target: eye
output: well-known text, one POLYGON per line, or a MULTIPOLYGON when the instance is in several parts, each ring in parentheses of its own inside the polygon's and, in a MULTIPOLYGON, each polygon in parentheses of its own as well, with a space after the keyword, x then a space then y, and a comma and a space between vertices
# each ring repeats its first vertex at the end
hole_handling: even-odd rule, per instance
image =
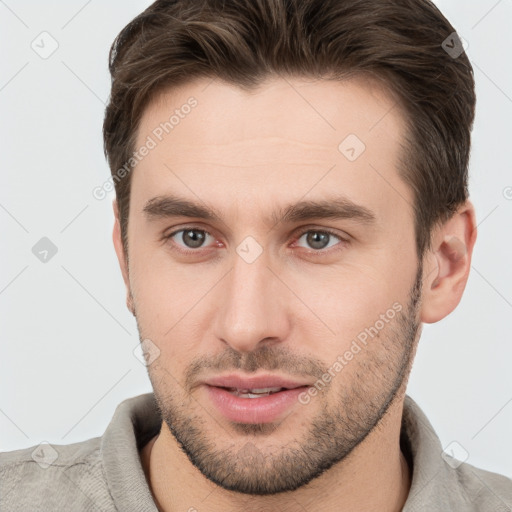
POLYGON ((305 241, 314 252, 320 252, 327 248, 328 249, 336 245, 337 245, 336 240, 339 242, 348 242, 339 235, 329 230, 323 229, 324 230, 316 229, 310 229, 301 233, 300 233, 297 242, 304 238, 305 241))
POLYGON ((196 249, 201 248, 208 237, 213 238, 211 234, 204 230, 199 229, 192 227, 186 227, 179 230, 173 232, 165 237, 167 239, 174 239, 175 243, 187 250, 192 250, 196 249), (182 244, 177 241, 180 240, 182 244))
MULTIPOLYGON (((215 238, 209 231, 192 226, 188 226, 175 231, 164 237, 167 240, 173 240, 173 248, 184 253, 190 253, 199 252, 198 250, 207 246, 208 239, 216 240, 215 238)), ((303 247, 311 253, 318 253, 331 252, 327 250, 337 245, 344 245, 343 242, 348 244, 348 240, 342 237, 338 234, 328 229, 309 229, 301 231, 297 236, 295 244, 298 244, 302 238, 309 247, 303 247)))

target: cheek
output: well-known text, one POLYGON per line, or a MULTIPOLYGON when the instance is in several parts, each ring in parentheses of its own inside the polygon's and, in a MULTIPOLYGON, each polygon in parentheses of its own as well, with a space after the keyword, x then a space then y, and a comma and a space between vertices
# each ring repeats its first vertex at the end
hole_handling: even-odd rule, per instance
POLYGON ((208 293, 217 283, 222 272, 204 267, 199 270, 195 265, 179 265, 173 262, 164 250, 149 252, 136 250, 131 254, 130 267, 130 281, 135 304, 138 325, 142 336, 151 340, 159 347, 167 367, 179 368, 180 363, 184 365, 197 355, 197 346, 206 334, 201 328, 208 304, 208 293))
POLYGON ((384 272, 372 265, 365 266, 361 264, 334 268, 327 271, 302 273, 297 272, 292 278, 291 274, 285 281, 293 282, 292 289, 300 291, 299 296, 301 300, 310 310, 316 314, 318 321, 311 322, 312 315, 303 318, 303 328, 310 332, 314 329, 317 333, 320 320, 328 329, 321 325, 322 332, 339 344, 347 343, 361 331, 372 325, 396 303, 402 304, 407 294, 409 284, 405 282, 397 282, 390 272, 384 272))
POLYGON ((192 266, 188 267, 174 263, 171 257, 160 243, 149 240, 143 241, 139 239, 139 245, 130 251, 130 281, 132 290, 140 308, 144 308, 147 314, 173 311, 186 300, 189 292, 193 295, 193 290, 200 282, 199 272, 192 271, 192 266))

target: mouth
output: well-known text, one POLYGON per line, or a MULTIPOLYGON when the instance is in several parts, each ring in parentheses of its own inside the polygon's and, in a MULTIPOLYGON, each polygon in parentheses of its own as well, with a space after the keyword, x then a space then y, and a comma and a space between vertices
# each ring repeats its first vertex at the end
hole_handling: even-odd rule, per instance
POLYGON ((207 397, 221 415, 232 422, 251 423, 269 423, 277 420, 296 405, 300 394, 308 389, 310 384, 300 383, 274 377, 242 378, 238 376, 230 376, 208 380, 203 388, 207 390, 207 397))
POLYGON ((274 375, 270 375, 246 376, 238 374, 232 374, 228 375, 215 377, 205 380, 204 384, 225 389, 231 392, 235 392, 249 394, 257 394, 255 395, 274 393, 286 390, 312 385, 310 382, 292 380, 287 378, 274 375))
POLYGON ((266 388, 249 389, 227 388, 220 388, 222 389, 226 389, 227 391, 235 396, 245 398, 259 398, 267 396, 289 389, 290 388, 278 387, 270 387, 266 388))

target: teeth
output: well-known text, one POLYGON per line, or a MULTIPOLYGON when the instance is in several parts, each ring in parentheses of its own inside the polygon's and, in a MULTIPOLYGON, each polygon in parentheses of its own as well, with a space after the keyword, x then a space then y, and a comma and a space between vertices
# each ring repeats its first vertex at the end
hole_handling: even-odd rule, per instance
POLYGON ((271 388, 245 389, 241 389, 231 388, 227 391, 229 391, 236 396, 244 398, 257 398, 270 395, 270 394, 275 393, 280 391, 285 388, 277 387, 273 387, 271 388))

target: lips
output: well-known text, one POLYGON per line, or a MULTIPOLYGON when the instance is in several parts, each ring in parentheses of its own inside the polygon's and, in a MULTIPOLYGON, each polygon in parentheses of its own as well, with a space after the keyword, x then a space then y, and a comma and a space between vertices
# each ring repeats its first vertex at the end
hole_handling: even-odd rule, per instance
POLYGON ((298 397, 310 384, 306 382, 291 380, 277 376, 265 375, 248 377, 234 374, 226 376, 215 377, 202 382, 207 397, 220 413, 227 419, 234 422, 251 423, 268 423, 279 419, 298 402, 298 397))
POLYGON ((240 375, 232 374, 225 376, 215 377, 205 380, 204 384, 211 386, 223 388, 232 391, 239 391, 251 392, 255 394, 277 392, 284 389, 294 389, 312 384, 304 381, 295 381, 277 376, 266 375, 246 377, 240 375))

